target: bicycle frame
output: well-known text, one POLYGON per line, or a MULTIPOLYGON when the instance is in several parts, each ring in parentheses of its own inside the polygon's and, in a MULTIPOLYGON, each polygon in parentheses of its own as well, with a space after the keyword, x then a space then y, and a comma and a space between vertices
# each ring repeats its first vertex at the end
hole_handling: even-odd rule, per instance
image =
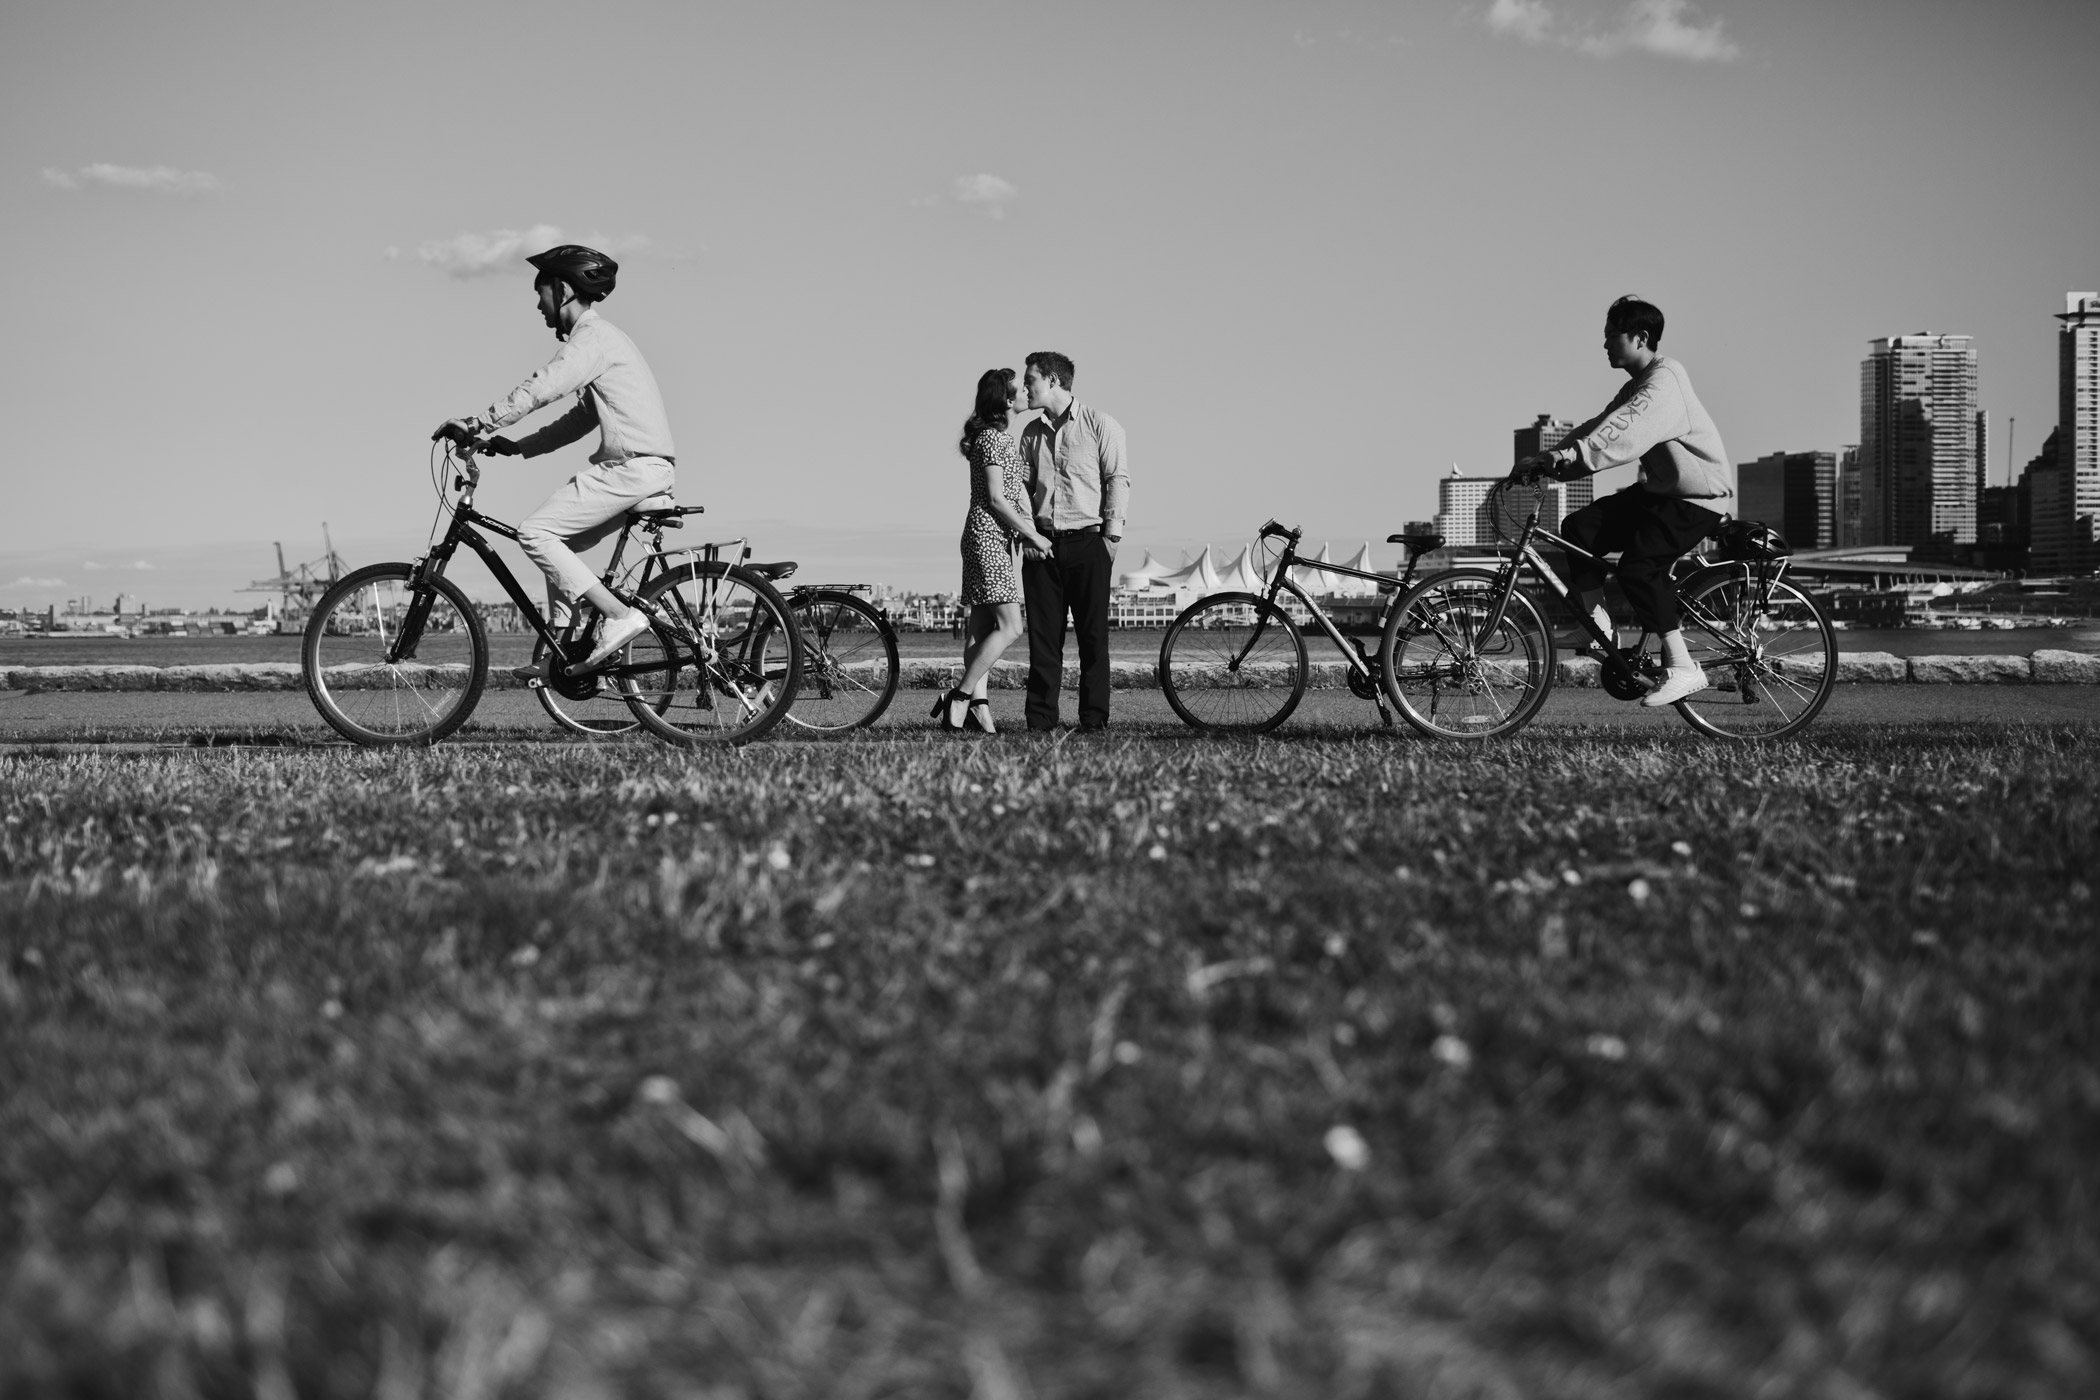
MULTIPOLYGON (((490 542, 475 527, 480 526, 505 539, 519 542, 519 530, 476 509, 472 501, 479 474, 469 455, 456 481, 463 493, 452 508, 452 520, 443 538, 418 562, 410 581, 411 593, 408 611, 386 656, 390 665, 413 659, 436 594, 428 583, 443 575, 462 543, 476 553, 557 662, 566 658, 561 638, 490 542)), ((637 562, 641 575, 615 584, 622 558, 637 526, 652 528, 630 516, 619 534, 602 583, 625 603, 636 603, 635 593, 665 566, 660 527, 654 527, 656 550, 637 562)), ((608 679, 650 671, 650 667, 613 666, 591 673, 608 679)))
MULTIPOLYGON (((1616 637, 1599 629, 1587 612, 1576 604, 1572 591, 1536 546, 1539 539, 1602 568, 1609 568, 1605 558, 1581 547, 1539 524, 1539 512, 1535 501, 1508 561, 1498 570, 1492 593, 1495 602, 1481 630, 1490 633, 1501 624, 1519 572, 1526 566, 1573 612, 1581 631, 1597 645, 1608 664, 1623 665, 1616 637)), ((1769 598, 1771 587, 1786 573, 1786 559, 1763 561, 1754 571, 1745 566, 1759 584, 1760 602, 1769 598)), ((1700 630, 1717 641, 1726 640, 1705 617, 1693 613, 1687 615, 1700 630)), ((1693 555, 1701 568, 1712 566, 1701 556, 1693 555)))
MULTIPOLYGON (((1284 591, 1299 601, 1343 657, 1351 670, 1368 681, 1375 680, 1372 664, 1359 647, 1351 645, 1324 610, 1290 575, 1292 568, 1306 562, 1294 552, 1301 533, 1283 529, 1272 521, 1261 529, 1261 538, 1281 538, 1283 545, 1264 601, 1273 606, 1284 591)), ((1313 561, 1321 571, 1369 581, 1395 598, 1412 584, 1420 555, 1411 551, 1400 579, 1335 564, 1313 561)), ((1253 632, 1232 665, 1236 669, 1259 642, 1267 627, 1266 611, 1257 620, 1253 632)), ((1379 616, 1381 626, 1393 599, 1389 597, 1379 616)))

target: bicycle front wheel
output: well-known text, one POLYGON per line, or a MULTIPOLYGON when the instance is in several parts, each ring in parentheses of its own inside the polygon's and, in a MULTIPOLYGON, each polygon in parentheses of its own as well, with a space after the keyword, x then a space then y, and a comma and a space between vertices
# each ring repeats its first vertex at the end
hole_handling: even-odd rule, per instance
POLYGON ((1834 631, 1814 599, 1784 579, 1761 586, 1750 567, 1739 566, 1689 584, 1682 598, 1681 626, 1693 659, 1708 675, 1709 687, 1675 706, 1686 721, 1708 735, 1745 740, 1775 739, 1792 734, 1810 722, 1826 704, 1837 675, 1837 646, 1834 631))
POLYGON ((1282 724, 1300 703, 1307 684, 1307 654, 1301 633, 1279 606, 1251 593, 1224 593, 1201 599, 1182 612, 1163 638, 1159 666, 1160 686, 1171 707, 1190 726, 1209 733, 1267 733, 1282 724))
POLYGON ((1388 615, 1380 640, 1381 677, 1387 696, 1411 726, 1429 738, 1480 739, 1513 734, 1532 719, 1549 694, 1555 678, 1554 641, 1544 619, 1528 594, 1512 587, 1497 623, 1489 628, 1498 595, 1496 573, 1473 569, 1444 572, 1421 581, 1397 600, 1388 615))
POLYGON ((830 590, 811 590, 793 595, 788 602, 804 646, 803 667, 788 721, 819 732, 835 732, 870 726, 886 711, 898 688, 900 667, 896 634, 883 613, 853 593, 830 590))
POLYGON ((434 578, 419 592, 411 586, 416 566, 402 561, 369 566, 345 576, 326 592, 310 617, 302 643, 302 671, 308 693, 322 717, 344 738, 369 746, 432 745, 456 730, 473 711, 486 685, 489 649, 481 619, 460 590, 446 578, 434 578))
POLYGON ((654 620, 654 635, 669 652, 632 666, 617 663, 607 670, 637 719, 660 738, 682 745, 743 744, 763 736, 786 715, 794 701, 803 665, 803 648, 785 601, 764 576, 718 561, 700 561, 667 571, 642 590, 640 602, 654 620))

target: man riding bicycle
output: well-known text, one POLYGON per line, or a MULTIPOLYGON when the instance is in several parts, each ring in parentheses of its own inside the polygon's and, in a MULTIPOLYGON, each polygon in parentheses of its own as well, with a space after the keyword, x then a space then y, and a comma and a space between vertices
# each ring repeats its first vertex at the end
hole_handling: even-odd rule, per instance
MULTIPOLYGON (((1658 353, 1665 319, 1657 306, 1628 295, 1609 306, 1603 343, 1610 364, 1630 377, 1602 413, 1575 429, 1556 449, 1521 460, 1511 478, 1526 481, 1543 474, 1567 481, 1638 462, 1636 483, 1567 516, 1558 533, 1594 556, 1622 550, 1616 576, 1640 623, 1660 637, 1668 671, 1659 686, 1640 700, 1647 708, 1673 704, 1708 687, 1706 675, 1693 660, 1681 630, 1671 565, 1721 525, 1735 494, 1735 473, 1711 418, 1697 398, 1683 365, 1658 353)), ((1613 625, 1603 604, 1604 568, 1571 555, 1565 577, 1601 632, 1613 636, 1613 625)))
MULTIPOLYGON (((602 438, 588 468, 574 476, 519 525, 519 544, 549 580, 550 620, 557 629, 566 625, 571 600, 581 597, 607 618, 596 648, 575 670, 591 670, 607 664, 648 627, 647 618, 618 600, 577 556, 618 529, 625 514, 640 502, 672 491, 676 454, 657 382, 632 340, 598 315, 595 305, 613 292, 619 267, 613 259, 586 246, 562 245, 527 259, 536 270, 535 293, 543 320, 564 344, 551 361, 503 399, 476 416, 446 420, 431 436, 463 443, 510 424, 566 395, 578 396, 574 408, 522 440, 490 438, 480 449, 494 455, 538 456, 577 441, 596 425, 602 438)), ((516 670, 517 678, 545 680, 551 656, 516 670)))

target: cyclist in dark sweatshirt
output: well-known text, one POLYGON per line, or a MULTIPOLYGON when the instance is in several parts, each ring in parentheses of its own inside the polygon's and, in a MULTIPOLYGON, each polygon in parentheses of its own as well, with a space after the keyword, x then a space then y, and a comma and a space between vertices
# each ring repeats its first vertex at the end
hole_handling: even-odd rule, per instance
MULTIPOLYGON (((1707 678, 1691 657, 1680 626, 1670 566, 1723 523, 1735 497, 1736 475, 1711 418, 1697 398, 1683 365, 1658 353, 1665 320, 1657 306, 1628 295, 1610 305, 1603 343, 1610 363, 1630 378, 1602 413, 1573 430, 1555 450, 1521 460, 1512 474, 1524 479, 1543 473, 1567 481, 1638 462, 1636 483, 1569 515, 1558 533, 1594 555, 1623 550, 1616 575, 1640 622, 1660 636, 1668 671, 1660 686, 1640 701, 1649 708, 1672 704, 1707 687, 1707 678)), ((1570 555, 1568 582, 1601 630, 1609 634, 1613 627, 1603 606, 1604 568, 1570 555)))

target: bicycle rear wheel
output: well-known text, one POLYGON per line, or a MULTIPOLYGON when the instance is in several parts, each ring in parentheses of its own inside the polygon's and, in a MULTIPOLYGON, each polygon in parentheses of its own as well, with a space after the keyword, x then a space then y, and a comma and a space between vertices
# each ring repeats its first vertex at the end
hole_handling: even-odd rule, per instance
POLYGON ((850 592, 816 589, 796 592, 789 600, 791 614, 800 631, 804 648, 803 667, 788 721, 819 732, 835 732, 870 726, 886 711, 899 685, 900 661, 895 633, 885 616, 871 604, 850 592))
POLYGON ((486 685, 489 650, 481 619, 460 590, 444 577, 430 580, 419 599, 411 584, 416 567, 406 561, 372 565, 345 576, 326 592, 310 617, 302 642, 302 673, 310 697, 324 720, 347 739, 369 746, 430 745, 454 732, 471 715, 486 685), (417 634, 403 648, 402 633, 410 628, 417 634))
POLYGON ((1213 733, 1265 733, 1281 725, 1299 705, 1307 685, 1307 654, 1301 633, 1279 606, 1251 593, 1224 593, 1201 599, 1182 612, 1169 628, 1162 642, 1159 670, 1162 691, 1175 712, 1191 727, 1213 733))
POLYGON ((699 561, 663 573, 642 590, 639 600, 655 622, 653 632, 665 654, 632 666, 617 663, 610 671, 636 719, 658 736, 678 745, 743 744, 763 736, 786 715, 794 700, 803 665, 803 647, 784 600, 764 576, 718 561, 699 561))
POLYGON ((1410 725, 1430 738, 1479 739, 1510 735, 1528 723, 1545 701, 1555 680, 1554 642, 1541 613, 1528 595, 1512 587, 1498 624, 1490 631, 1487 625, 1497 598, 1497 575, 1484 569, 1452 570, 1423 580, 1397 599, 1388 616, 1380 640, 1381 673, 1386 694, 1410 725))
POLYGON ((1702 580, 1694 579, 1682 594, 1682 628, 1693 659, 1707 673, 1710 688, 1681 701, 1675 707, 1685 720, 1708 735, 1743 740, 1773 739, 1791 735, 1809 723, 1826 704, 1837 675, 1837 646, 1834 631, 1814 599, 1784 579, 1761 587, 1751 567, 1737 566, 1702 580))

